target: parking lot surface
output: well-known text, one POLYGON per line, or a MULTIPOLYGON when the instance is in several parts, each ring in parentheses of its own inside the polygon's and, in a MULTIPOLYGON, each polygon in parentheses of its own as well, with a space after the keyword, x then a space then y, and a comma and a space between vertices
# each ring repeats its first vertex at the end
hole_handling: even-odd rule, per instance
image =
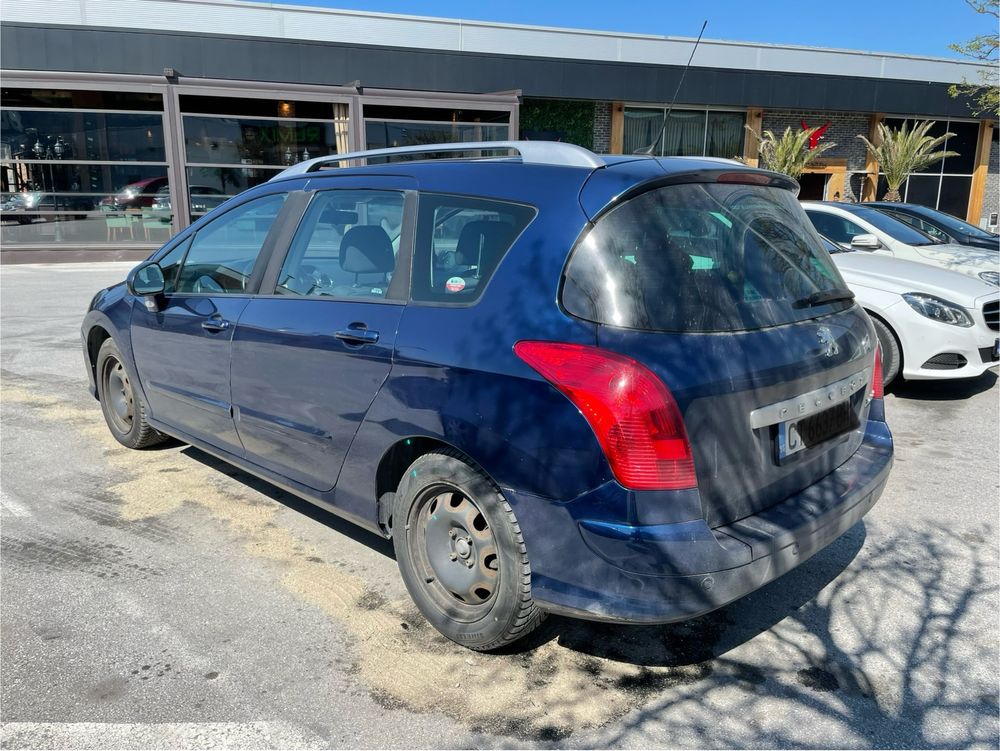
POLYGON ((86 386, 78 327, 92 293, 124 277, 128 264, 5 266, 0 273, 2 316, 2 522, 0 600, 0 745, 5 748, 237 747, 241 748, 541 746, 579 747, 998 747, 998 390, 993 372, 973 382, 905 384, 887 395, 887 412, 896 440, 896 464, 882 499, 866 519, 812 560, 751 596, 689 623, 657 627, 616 627, 551 617, 537 633, 502 654, 475 654, 452 644, 427 626, 405 593, 388 543, 181 443, 134 453, 114 443, 86 386))

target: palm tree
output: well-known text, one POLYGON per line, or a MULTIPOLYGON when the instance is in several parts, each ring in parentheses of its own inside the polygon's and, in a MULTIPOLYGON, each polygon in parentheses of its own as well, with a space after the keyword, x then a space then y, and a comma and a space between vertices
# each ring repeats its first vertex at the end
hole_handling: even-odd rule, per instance
POLYGON ((786 174, 797 180, 812 161, 826 151, 837 145, 833 143, 821 143, 811 150, 808 146, 810 138, 818 128, 793 131, 789 126, 779 138, 771 129, 759 133, 749 126, 744 126, 758 140, 760 163, 763 168, 786 174))
POLYGON ((856 136, 864 142, 870 155, 878 164, 880 172, 885 178, 888 186, 885 201, 901 201, 899 189, 910 173, 917 172, 947 157, 958 156, 956 151, 933 151, 955 133, 946 133, 937 137, 927 135, 936 123, 932 121, 915 122, 912 130, 908 130, 908 124, 905 120, 899 129, 890 128, 883 123, 878 123, 876 144, 861 135, 856 136))

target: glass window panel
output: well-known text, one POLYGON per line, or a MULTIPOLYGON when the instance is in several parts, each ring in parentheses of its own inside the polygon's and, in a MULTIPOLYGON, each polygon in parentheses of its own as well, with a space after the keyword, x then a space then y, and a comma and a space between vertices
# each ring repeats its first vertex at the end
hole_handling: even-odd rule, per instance
MULTIPOLYGON (((298 296, 319 296, 345 298, 386 298, 394 274, 403 222, 403 194, 399 192, 369 190, 363 191, 334 190, 320 193, 312 202, 300 225, 278 278, 275 294, 298 296)), ((403 298, 404 291, 400 289, 398 297, 403 298)))
MULTIPOLYGON (((876 199, 874 200, 880 201, 884 199, 888 191, 888 184, 882 174, 879 174, 876 185, 876 199)), ((905 195, 906 183, 904 182, 900 189, 901 195, 905 195)))
POLYGON ((190 210, 194 218, 210 211, 231 197, 235 196, 252 187, 265 183, 280 172, 283 168, 240 167, 187 167, 187 174, 190 196, 190 210))
MULTIPOLYGON (((929 137, 937 137, 945 134, 948 130, 948 126, 947 121, 940 120, 934 122, 934 124, 928 132, 929 137)), ((899 128, 905 122, 908 129, 912 129, 919 120, 907 119, 887 119, 886 122, 890 127, 899 128)), ((941 160, 919 171, 921 174, 940 174, 942 165, 941 160)), ((938 147, 938 151, 944 147, 938 147)))
POLYGON ((305 120, 324 120, 347 118, 348 114, 346 104, 340 103, 273 99, 182 95, 179 97, 181 112, 189 113, 228 115, 247 117, 276 117, 305 120))
POLYGON ((434 121, 449 122, 478 122, 496 124, 508 124, 510 115, 507 111, 446 109, 431 107, 408 107, 393 105, 379 105, 365 104, 363 112, 366 120, 434 121))
POLYGON ((743 155, 745 114, 737 112, 709 112, 707 122, 706 156, 726 158, 732 158, 743 155))
POLYGON ((5 107, 57 108, 64 109, 85 109, 163 111, 161 94, 137 92, 122 92, 83 90, 61 90, 10 88, 4 87, 0 96, 5 107))
POLYGON ((30 215, 10 216, 4 212, 0 213, 0 245, 39 245, 54 248, 92 244, 125 246, 130 247, 159 245, 168 240, 172 233, 171 218, 157 215, 149 210, 142 210, 118 212, 88 212, 64 210, 30 215))
POLYGON ((239 294, 245 291, 260 251, 287 195, 283 193, 258 198, 223 214, 197 232, 177 277, 176 288, 177 293, 226 294, 239 294))
MULTIPOLYGON (((189 163, 240 164, 286 166, 312 158, 338 153, 337 128, 334 123, 299 121, 255 120, 237 118, 184 116, 185 155, 189 163)), ((346 122, 340 127, 346 133, 346 122)))
POLYGON ((695 111, 673 110, 667 118, 663 137, 661 155, 666 156, 703 156, 705 141, 705 126, 707 113, 703 111, 695 111))
MULTIPOLYGON (((624 114, 623 143, 623 154, 633 154, 638 150, 647 148, 660 133, 663 125, 664 110, 659 109, 626 108, 624 114)), ((660 154, 662 139, 656 145, 653 153, 660 154)))
POLYGON ((0 140, 4 145, 4 153, 18 159, 128 161, 165 161, 162 115, 156 114, 83 112, 76 111, 4 109, 0 115, 0 140))
POLYGON ((975 167, 975 157, 979 131, 979 124, 972 122, 957 122, 953 121, 948 124, 948 130, 956 135, 949 138, 944 147, 946 150, 958 152, 959 156, 945 158, 943 167, 943 173, 952 173, 971 174, 975 167))
POLYGON ((931 208, 936 208, 938 190, 940 178, 935 175, 915 175, 910 176, 903 196, 907 202, 927 206, 931 208))
POLYGON ((937 209, 960 218, 966 218, 972 181, 971 177, 944 176, 942 182, 939 203, 937 209))
POLYGON ((412 296, 414 300, 455 303, 471 303, 478 299, 509 249, 537 212, 531 207, 490 200, 422 194, 420 200, 416 245, 414 251, 412 279, 412 296))
POLYGON ((158 191, 167 184, 167 166, 145 165, 97 165, 56 163, 32 164, 9 162, 3 164, 7 177, 3 197, 5 205, 13 201, 7 210, 56 210, 67 209, 83 211, 136 209, 151 206, 158 191))
POLYGON ((402 147, 416 145, 453 143, 467 141, 484 141, 507 140, 509 136, 509 127, 504 125, 454 122, 431 123, 401 122, 367 120, 365 124, 366 134, 366 146, 370 149, 402 147))

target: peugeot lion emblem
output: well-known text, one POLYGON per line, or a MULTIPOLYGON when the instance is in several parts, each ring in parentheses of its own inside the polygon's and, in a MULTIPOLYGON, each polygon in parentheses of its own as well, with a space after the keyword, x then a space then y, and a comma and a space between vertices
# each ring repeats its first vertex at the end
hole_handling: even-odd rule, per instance
POLYGON ((817 335, 821 345, 825 346, 825 357, 831 357, 839 354, 839 346, 836 342, 831 330, 825 326, 821 326, 817 331, 817 335))

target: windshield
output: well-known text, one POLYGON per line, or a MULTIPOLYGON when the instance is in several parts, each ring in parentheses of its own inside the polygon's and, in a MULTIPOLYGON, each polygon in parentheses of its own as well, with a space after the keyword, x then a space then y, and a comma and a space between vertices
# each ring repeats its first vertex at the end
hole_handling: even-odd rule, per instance
POLYGON ((852 214, 874 226, 897 241, 913 246, 919 246, 939 244, 939 241, 909 225, 883 212, 870 208, 857 208, 851 211, 852 214))
POLYGON ((602 216, 573 252, 565 273, 561 302, 569 313, 587 320, 627 328, 661 331, 729 331, 758 329, 811 318, 852 304, 840 298, 817 304, 831 295, 816 295, 846 288, 823 244, 792 193, 784 189, 741 184, 698 183, 663 187, 637 196, 602 216))

